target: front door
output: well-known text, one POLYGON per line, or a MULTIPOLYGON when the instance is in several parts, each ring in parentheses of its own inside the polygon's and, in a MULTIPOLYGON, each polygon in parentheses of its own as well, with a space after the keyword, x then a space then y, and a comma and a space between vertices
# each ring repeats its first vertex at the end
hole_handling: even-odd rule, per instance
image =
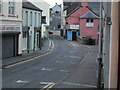
POLYGON ((77 40, 77 37, 76 32, 72 32, 72 40, 77 40))

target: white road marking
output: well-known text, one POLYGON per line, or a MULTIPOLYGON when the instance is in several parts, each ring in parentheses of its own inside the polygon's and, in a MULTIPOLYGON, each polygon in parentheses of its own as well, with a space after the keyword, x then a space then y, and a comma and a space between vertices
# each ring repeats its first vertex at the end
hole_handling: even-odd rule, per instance
POLYGON ((58 71, 65 72, 70 72, 67 70, 60 70, 58 71))
POLYGON ((80 58, 82 57, 76 56, 70 56, 70 58, 80 58))
POLYGON ((63 57, 74 58, 75 59, 76 58, 81 59, 81 57, 77 56, 65 56, 63 57))
POLYGON ((53 69, 42 68, 43 71, 52 71, 53 69))
POLYGON ((15 81, 18 83, 29 83, 29 81, 17 80, 19 81, 15 81))
POLYGON ((40 82, 40 84, 45 84, 43 85, 48 84, 56 84, 53 82, 40 82))
POLYGON ((55 61, 58 63, 64 63, 61 61, 55 61))
POLYGON ((80 84, 67 82, 61 82, 64 84, 74 85, 78 85, 83 86, 96 88, 96 86, 84 84, 80 84))

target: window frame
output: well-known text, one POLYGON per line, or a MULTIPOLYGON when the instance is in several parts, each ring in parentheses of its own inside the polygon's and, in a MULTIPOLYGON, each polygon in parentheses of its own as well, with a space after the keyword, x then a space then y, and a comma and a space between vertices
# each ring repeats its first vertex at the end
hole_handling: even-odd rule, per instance
POLYGON ((28 11, 25 11, 25 26, 28 26, 28 11))
POLYGON ((13 15, 11 16, 15 15, 15 4, 14 0, 9 0, 8 3, 8 15, 13 15))
POLYGON ((2 0, 0 0, 0 14, 2 14, 2 0))
POLYGON ((94 23, 94 19, 90 18, 88 19, 86 19, 86 23, 94 23))
POLYGON ((32 22, 33 12, 31 10, 30 15, 30 26, 32 26, 32 22))
POLYGON ((27 38, 27 32, 26 31, 24 32, 23 33, 22 37, 25 38, 27 38))
POLYGON ((38 13, 38 26, 40 26, 41 25, 40 20, 41 20, 40 17, 40 13, 38 13))
POLYGON ((42 21, 41 19, 42 23, 46 23, 46 16, 42 16, 42 21))
POLYGON ((37 24, 37 12, 34 13, 35 17, 34 25, 36 28, 37 24))

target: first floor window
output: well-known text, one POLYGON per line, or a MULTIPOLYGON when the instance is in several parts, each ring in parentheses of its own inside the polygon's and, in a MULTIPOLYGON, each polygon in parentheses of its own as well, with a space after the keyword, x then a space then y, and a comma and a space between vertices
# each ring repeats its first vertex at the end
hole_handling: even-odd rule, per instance
POLYGON ((30 26, 32 26, 32 12, 30 12, 30 26))
POLYGON ((86 22, 89 23, 93 23, 93 19, 87 19, 86 22))
POLYGON ((46 16, 42 16, 42 23, 46 23, 46 16))
POLYGON ((2 0, 0 0, 0 13, 2 13, 2 0))
POLYGON ((8 14, 10 15, 14 15, 15 13, 15 4, 14 0, 9 0, 8 7, 8 14))
POLYGON ((93 19, 86 19, 86 27, 94 27, 94 24, 93 21, 94 23, 93 19))

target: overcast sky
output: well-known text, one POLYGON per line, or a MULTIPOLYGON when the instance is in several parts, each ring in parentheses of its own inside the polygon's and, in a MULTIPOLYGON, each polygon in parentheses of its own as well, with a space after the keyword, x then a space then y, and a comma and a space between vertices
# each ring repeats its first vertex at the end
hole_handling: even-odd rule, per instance
POLYGON ((56 4, 54 3, 61 4, 62 2, 62 0, 43 0, 46 1, 49 5, 50 3, 50 7, 52 7, 56 4))

